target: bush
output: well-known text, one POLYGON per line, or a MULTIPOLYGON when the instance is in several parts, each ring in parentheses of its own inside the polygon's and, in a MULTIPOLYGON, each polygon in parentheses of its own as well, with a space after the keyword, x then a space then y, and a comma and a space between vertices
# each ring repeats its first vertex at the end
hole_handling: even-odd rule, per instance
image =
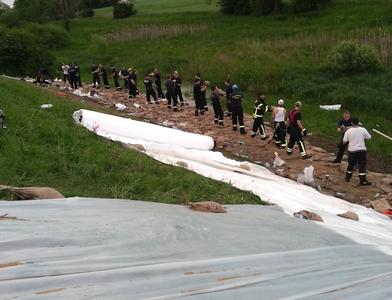
POLYGON ((367 46, 363 46, 350 41, 343 41, 337 46, 333 49, 328 57, 328 64, 331 68, 339 71, 345 73, 351 74, 363 72, 371 72, 379 69, 380 65, 380 60, 378 55, 375 49, 371 47, 367 46))
POLYGON ((80 17, 86 18, 87 17, 93 17, 95 14, 94 10, 91 8, 83 8, 80 12, 80 17))
POLYGON ((46 47, 40 44, 35 35, 31 34, 27 29, 4 29, 0 28, 0 72, 12 75, 27 75, 34 76, 39 68, 43 67, 47 69, 52 69, 54 59, 46 47))
POLYGON ((69 36, 67 32, 62 27, 50 24, 46 24, 30 23, 25 28, 32 34, 36 36, 36 40, 40 43, 40 45, 50 49, 59 49, 63 48, 69 44, 69 36))
POLYGON ((127 1, 123 1, 119 2, 113 6, 113 18, 117 19, 122 18, 126 18, 136 13, 136 11, 134 8, 134 2, 129 0, 127 1))
POLYGON ((17 27, 22 25, 24 22, 17 12, 15 10, 11 9, 3 11, 3 12, 0 16, 0 23, 4 24, 6 27, 11 28, 17 27))

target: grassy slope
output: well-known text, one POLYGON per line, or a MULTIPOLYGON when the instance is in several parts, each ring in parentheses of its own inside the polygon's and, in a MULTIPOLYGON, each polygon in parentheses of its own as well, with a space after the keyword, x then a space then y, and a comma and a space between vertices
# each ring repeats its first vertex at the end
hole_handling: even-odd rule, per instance
POLYGON ((172 203, 185 203, 189 201, 212 200, 224 203, 260 203, 257 197, 224 184, 200 176, 181 168, 164 165, 138 152, 126 149, 116 143, 101 138, 74 124, 71 114, 76 110, 82 108, 98 109, 88 104, 83 104, 73 99, 60 97, 50 92, 18 82, 0 79, 0 107, 6 112, 8 129, 0 131, 0 184, 31 186, 50 186, 56 188, 66 196, 82 196, 136 199, 172 203), (51 103, 55 106, 50 110, 43 110, 38 107, 45 103, 51 103))
MULTIPOLYGON (((77 60, 81 63, 85 79, 90 81, 89 67, 94 61, 119 66, 134 66, 141 74, 156 65, 165 73, 177 68, 189 82, 195 72, 202 72, 204 77, 214 82, 221 82, 228 75, 246 91, 246 108, 250 111, 255 93, 261 89, 266 90, 270 103, 281 97, 287 98, 289 107, 298 97, 305 102, 305 124, 317 137, 327 141, 333 151, 338 138, 334 126, 339 117, 339 113, 319 111, 318 105, 340 103, 360 118, 369 130, 378 124, 385 133, 392 134, 392 107, 390 103, 392 80, 391 58, 392 54, 392 7, 388 0, 335 0, 333 5, 325 11, 297 16, 256 17, 226 16, 220 14, 215 4, 207 5, 205 0, 141 0, 136 2, 139 15, 123 20, 112 20, 110 8, 99 9, 94 19, 77 19, 72 22, 72 45, 58 53, 58 62, 77 60), (347 77, 324 70, 323 65, 330 48, 343 39, 354 39, 379 47, 383 58, 385 72, 347 77), (132 37, 125 41, 107 39, 119 30, 136 30, 141 27, 147 33, 138 38, 132 37), (188 25, 201 32, 175 35, 167 32, 171 26, 188 25), (155 35, 151 35, 151 30, 155 30, 155 35)), ((369 149, 386 159, 391 159, 392 143, 376 135, 369 149)))

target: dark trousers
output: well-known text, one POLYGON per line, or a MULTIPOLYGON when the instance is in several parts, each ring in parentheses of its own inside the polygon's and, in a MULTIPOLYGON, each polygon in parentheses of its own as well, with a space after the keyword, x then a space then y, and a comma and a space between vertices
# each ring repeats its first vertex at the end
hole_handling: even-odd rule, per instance
POLYGON ((124 79, 124 89, 129 89, 129 83, 128 79, 124 79))
POLYGON ((162 98, 161 99, 165 98, 163 93, 162 90, 161 85, 156 85, 157 93, 158 98, 162 98))
POLYGON ((97 73, 93 73, 93 84, 94 86, 97 85, 99 86, 100 84, 100 78, 98 74, 97 73))
POLYGON ((194 97, 195 103, 195 110, 198 111, 202 111, 204 110, 203 106, 202 99, 200 96, 196 96, 194 97))
POLYGON ((180 100, 181 103, 185 102, 184 101, 181 89, 181 87, 177 87, 175 88, 175 92, 174 96, 177 101, 180 100))
POLYGON ((114 84, 114 85, 116 88, 120 88, 120 85, 117 77, 115 77, 113 78, 114 84))
POLYGON ((274 122, 274 135, 273 133, 274 142, 279 146, 286 147, 286 127, 285 122, 274 122))
POLYGON ((106 74, 103 74, 102 76, 102 80, 105 87, 110 87, 108 80, 108 78, 106 74))
POLYGON ((348 155, 348 164, 347 171, 348 173, 352 173, 356 164, 358 164, 359 174, 360 176, 366 174, 366 170, 367 152, 365 151, 357 151, 355 152, 349 152, 348 155))
POLYGON ((224 115, 221 105, 218 101, 218 103, 213 102, 214 117, 214 123, 216 124, 223 125, 223 121, 224 115))
POLYGON ((75 79, 77 86, 82 87, 82 84, 80 75, 76 75, 75 79))
POLYGON ((231 99, 227 98, 227 108, 229 113, 231 113, 232 112, 230 100, 231 99))
POLYGON ((173 95, 172 93, 168 93, 167 91, 166 95, 165 95, 168 102, 168 106, 170 107, 173 103, 173 108, 176 108, 177 106, 177 100, 173 95))
POLYGON ((128 82, 129 90, 129 96, 132 97, 136 97, 137 93, 137 89, 135 85, 130 82, 128 82))
POLYGON ((243 118, 243 108, 241 107, 232 107, 232 122, 233 130, 237 130, 237 123, 239 123, 239 125, 241 132, 245 130, 245 128, 243 118))
POLYGON ((201 104, 204 110, 208 111, 208 107, 207 102, 205 95, 204 94, 201 98, 201 104))
POLYGON ((338 146, 338 151, 336 159, 336 161, 342 161, 343 156, 345 151, 347 147, 347 144, 343 143, 343 135, 338 146))
POLYGON ((258 118, 253 118, 254 120, 252 130, 252 135, 255 136, 259 130, 259 132, 262 138, 264 138, 267 136, 264 124, 264 120, 263 117, 256 117, 258 118))
POLYGON ((290 131, 290 137, 289 142, 287 147, 287 151, 290 155, 293 151, 294 144, 297 143, 301 154, 301 156, 306 156, 306 151, 304 142, 302 134, 300 130, 300 129, 295 128, 291 128, 290 131))
POLYGON ((67 74, 63 74, 63 81, 64 83, 68 81, 69 83, 70 79, 69 81, 69 75, 67 74))
POLYGON ((147 102, 149 102, 150 104, 151 100, 151 95, 156 103, 157 101, 157 97, 155 91, 152 89, 147 89, 146 92, 147 102))
POLYGON ((70 76, 69 81, 70 79, 70 84, 72 89, 76 89, 78 88, 77 85, 76 77, 72 76, 70 76))

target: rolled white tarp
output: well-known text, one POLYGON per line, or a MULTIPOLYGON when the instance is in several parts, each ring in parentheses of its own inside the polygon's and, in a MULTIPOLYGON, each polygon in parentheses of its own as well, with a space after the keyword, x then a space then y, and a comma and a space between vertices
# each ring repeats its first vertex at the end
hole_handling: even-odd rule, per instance
POLYGON ((114 141, 118 141, 129 144, 156 144, 171 145, 187 149, 208 150, 212 150, 216 144, 211 137, 197 134, 189 133, 176 129, 169 128, 153 124, 101 113, 83 109, 78 111, 74 112, 73 117, 76 122, 99 135, 110 139, 114 141))
POLYGON ((337 104, 335 105, 320 105, 320 109, 332 111, 337 111, 341 109, 341 104, 337 104))

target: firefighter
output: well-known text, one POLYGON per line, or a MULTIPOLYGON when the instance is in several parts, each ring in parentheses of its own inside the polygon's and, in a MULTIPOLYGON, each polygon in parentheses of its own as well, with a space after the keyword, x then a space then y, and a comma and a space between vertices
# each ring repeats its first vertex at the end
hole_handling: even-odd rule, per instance
POLYGON ((99 75, 102 76, 102 81, 104 85, 105 89, 110 89, 110 85, 109 84, 106 70, 102 64, 99 64, 99 75))
POLYGON ((170 74, 166 76, 168 77, 167 78, 165 82, 166 90, 166 98, 168 102, 168 106, 167 104, 168 109, 171 109, 172 107, 172 101, 173 103, 173 111, 177 111, 177 100, 174 96, 174 84, 172 80, 172 76, 170 74))
POLYGON ((151 96, 152 96, 155 102, 155 104, 158 104, 159 102, 156 95, 155 91, 153 87, 153 78, 151 75, 153 74, 145 74, 144 80, 144 84, 146 91, 147 103, 150 104, 151 104, 151 96))
POLYGON ((251 136, 253 139, 256 135, 258 131, 259 131, 261 139, 265 141, 268 137, 264 124, 264 113, 272 110, 266 105, 265 100, 265 96, 263 92, 260 92, 255 102, 254 108, 253 119, 254 120, 252 130, 251 136))
POLYGON ((68 71, 69 75, 69 79, 70 83, 72 89, 77 89, 76 76, 76 72, 73 64, 69 67, 68 71))
POLYGON ((99 67, 95 64, 93 64, 91 70, 92 70, 91 74, 92 72, 93 80, 93 85, 92 85, 95 89, 95 87, 99 88, 100 86, 99 67))
POLYGON ((80 68, 78 64, 76 63, 74 63, 75 75, 76 87, 79 88, 77 87, 82 87, 81 77, 80 72, 80 68))
POLYGON ((162 91, 162 87, 160 73, 158 69, 156 68, 154 68, 153 71, 153 75, 155 80, 155 84, 157 92, 157 97, 163 99, 165 99, 165 97, 162 91))
POLYGON ((175 92, 174 96, 178 102, 179 99, 181 106, 184 106, 184 101, 181 88, 182 84, 182 80, 180 76, 179 75, 178 71, 174 71, 174 74, 172 79, 174 83, 174 88, 175 86, 174 92, 175 92))
POLYGON ((284 100, 280 99, 277 104, 279 105, 273 109, 272 114, 272 119, 274 126, 274 130, 273 137, 275 145, 280 148, 286 148, 286 126, 285 122, 287 113, 286 109, 284 107, 284 100))
POLYGON ((196 74, 195 77, 193 87, 193 93, 195 104, 195 116, 198 116, 200 112, 201 115, 205 114, 204 113, 204 111, 202 103, 202 83, 200 74, 196 74))
POLYGON ((213 85, 212 88, 211 99, 213 107, 214 113, 214 123, 220 125, 218 126, 223 126, 223 122, 224 114, 221 105, 220 101, 220 97, 225 95, 225 92, 220 89, 219 88, 217 85, 213 85))
POLYGON ((119 73, 120 77, 123 79, 124 83, 124 89, 127 90, 129 89, 129 73, 126 68, 122 68, 119 73))
POLYGON ((129 94, 129 98, 136 98, 137 94, 138 94, 137 85, 137 76, 135 71, 131 68, 129 68, 128 71, 128 78, 129 94))
POLYGON ((365 186, 372 185, 368 180, 367 182, 366 173, 367 151, 365 140, 370 140, 371 137, 368 131, 364 128, 359 126, 359 120, 356 118, 352 118, 352 127, 348 129, 344 135, 343 139, 343 143, 348 144, 348 165, 345 178, 346 182, 349 182, 352 177, 354 167, 358 164, 359 173, 360 185, 365 186))
POLYGON ((231 111, 230 98, 231 93, 233 93, 233 90, 231 82, 228 78, 224 83, 225 87, 226 97, 227 103, 227 107, 228 111, 226 115, 227 117, 231 117, 232 113, 231 111))
POLYGON ((231 93, 230 98, 230 103, 232 114, 232 127, 233 131, 237 131, 237 123, 239 123, 240 133, 241 134, 245 134, 245 128, 243 118, 243 111, 242 102, 244 98, 244 94, 240 91, 238 86, 235 84, 233 84, 232 89, 233 89, 233 93, 231 93))
POLYGON ((63 75, 63 82, 66 83, 67 81, 70 82, 69 78, 69 74, 68 69, 69 71, 69 67, 68 65, 63 63, 62 65, 63 75))
POLYGON ((351 118, 350 113, 349 111, 344 111, 342 119, 338 122, 337 126, 337 130, 341 135, 340 142, 338 146, 338 151, 336 159, 331 163, 340 163, 342 160, 345 151, 347 147, 347 144, 343 142, 344 135, 347 130, 352 126, 352 122, 351 118))
POLYGON ((201 105, 203 109, 203 111, 208 111, 208 107, 207 103, 206 94, 208 87, 210 83, 209 81, 205 81, 201 79, 202 86, 201 87, 201 105))
POLYGON ((121 86, 120 86, 118 78, 119 76, 117 71, 115 67, 113 65, 111 68, 111 76, 113 80, 115 88, 117 89, 115 90, 121 90, 121 86))
POLYGON ((290 155, 292 154, 295 143, 297 143, 301 154, 301 159, 307 159, 312 157, 307 154, 304 142, 304 138, 307 134, 307 130, 303 127, 301 111, 302 104, 300 101, 296 101, 294 109, 289 114, 289 120, 288 118, 290 138, 287 148, 287 154, 290 155))

